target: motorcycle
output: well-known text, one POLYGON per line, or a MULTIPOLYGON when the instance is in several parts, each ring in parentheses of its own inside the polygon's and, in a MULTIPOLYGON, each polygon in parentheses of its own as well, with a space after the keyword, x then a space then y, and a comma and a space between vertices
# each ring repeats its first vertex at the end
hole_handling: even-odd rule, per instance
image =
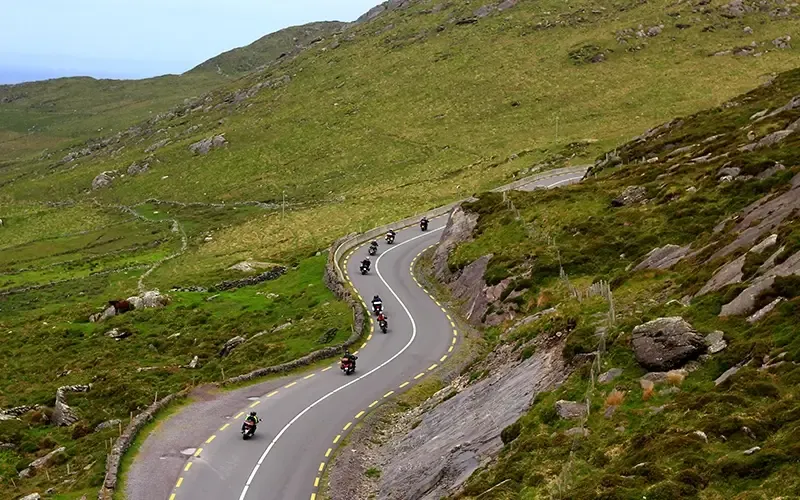
POLYGON ((345 375, 351 375, 355 370, 355 361, 347 358, 342 358, 340 364, 340 368, 345 375))
POLYGON ((382 312, 382 302, 373 302, 373 311, 376 316, 382 312))
POLYGON ((361 264, 360 269, 361 274, 364 275, 368 274, 369 270, 368 266, 364 265, 366 264, 361 264))
POLYGON ((254 435, 257 426, 253 422, 247 421, 244 422, 244 427, 241 432, 242 434, 243 440, 247 440, 254 435))
POLYGON ((371 256, 375 256, 377 253, 377 246, 370 246, 368 252, 369 255, 371 256))
POLYGON ((422 231, 427 231, 428 227, 428 220, 426 219, 424 219, 420 221, 420 227, 422 231))
POLYGON ((395 235, 390 233, 385 236, 386 243, 390 245, 394 243, 395 235))
POLYGON ((380 328, 383 334, 386 334, 388 330, 388 322, 384 319, 383 321, 382 319, 379 323, 380 328))

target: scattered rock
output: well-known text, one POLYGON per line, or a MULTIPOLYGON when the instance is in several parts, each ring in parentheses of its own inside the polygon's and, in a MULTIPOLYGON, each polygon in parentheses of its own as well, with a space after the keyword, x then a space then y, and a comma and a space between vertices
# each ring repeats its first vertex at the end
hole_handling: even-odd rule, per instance
POLYGON ((790 49, 791 47, 790 40, 791 42, 791 38, 790 34, 785 36, 776 38, 771 42, 775 47, 779 49, 790 49))
POLYGON ((560 400, 555 403, 555 408, 560 418, 565 419, 576 419, 581 418, 587 414, 587 408, 585 403, 580 403, 572 401, 560 400))
POLYGON ((145 173, 149 171, 149 163, 145 162, 141 163, 135 162, 128 167, 127 172, 130 175, 137 175, 145 173))
POLYGON ((738 18, 743 16, 752 10, 750 7, 745 4, 743 0, 732 0, 732 1, 724 5, 720 8, 721 12, 720 12, 723 17, 732 18, 738 18))
POLYGON ((105 333, 105 335, 116 340, 120 340, 128 337, 132 334, 130 332, 125 330, 121 330, 117 328, 113 328, 105 333))
POLYGON ((737 373, 740 367, 735 366, 730 368, 721 374, 715 381, 715 386, 719 386, 725 382, 736 373, 737 373))
POLYGON ((143 151, 146 153, 151 153, 165 146, 170 143, 170 139, 164 139, 152 144, 143 151))
POLYGON ((590 434, 589 430, 582 427, 575 427, 571 428, 563 433, 567 436, 573 437, 577 436, 586 437, 590 434))
POLYGON ((113 182, 114 177, 116 176, 116 172, 112 171, 106 171, 99 174, 93 179, 92 184, 92 190, 103 189, 111 186, 113 182))
POLYGON ((274 265, 269 263, 249 260, 246 260, 233 265, 227 269, 250 273, 260 269, 268 268, 274 265))
POLYGON ((753 31, 751 27, 747 26, 743 28, 743 32, 746 34, 752 35, 753 33, 753 31))
POLYGON ((748 323, 755 323, 761 320, 773 310, 774 310, 776 306, 785 300, 787 300, 783 297, 778 297, 768 304, 747 318, 748 323))
POLYGON ((41 497, 39 493, 33 493, 31 494, 30 494, 20 498, 19 500, 41 500, 41 497))
POLYGON ((745 434, 752 440, 756 440, 757 438, 756 436, 750 428, 746 426, 743 426, 741 430, 745 434))
POLYGON ((105 421, 99 424, 95 427, 94 432, 98 432, 110 428, 114 428, 118 427, 122 420, 116 419, 105 421))
POLYGON ((696 293, 695 298, 720 289, 734 283, 741 283, 743 276, 743 267, 746 259, 746 255, 742 255, 736 259, 726 264, 719 268, 708 282, 696 293))
POLYGON ((649 269, 657 269, 662 270, 671 268, 673 266, 689 253, 690 246, 681 246, 669 244, 662 247, 653 249, 647 255, 644 260, 635 267, 634 271, 649 269))
POLYGON ((714 331, 706 336, 705 339, 706 344, 708 347, 708 354, 715 354, 722 351, 727 347, 727 343, 724 339, 724 332, 720 331, 714 331))
POLYGON ((717 173, 718 178, 725 176, 729 176, 735 178, 741 173, 741 169, 737 167, 722 167, 717 173))
POLYGON ((189 362, 188 368, 193 369, 197 368, 199 365, 199 357, 196 355, 195 355, 190 363, 189 362))
POLYGON ((743 451, 744 456, 745 455, 751 455, 761 450, 762 449, 758 446, 755 446, 745 451, 743 451))
POLYGON ((623 370, 618 368, 613 368, 603 373, 598 376, 598 382, 602 384, 607 383, 613 380, 623 373, 623 370))
POLYGON ((208 154, 212 150, 229 144, 223 134, 219 134, 199 141, 190 145, 189 149, 192 153, 202 155, 208 154))
POLYGON ((236 347, 246 341, 245 337, 237 336, 227 341, 221 350, 219 354, 220 357, 225 357, 236 347))
POLYGON ((46 455, 37 459, 30 463, 28 467, 19 473, 19 477, 28 477, 30 474, 30 469, 37 470, 42 468, 48 466, 55 456, 65 451, 65 447, 59 447, 52 451, 46 455))
POLYGON ((646 203, 646 196, 647 192, 645 186, 628 186, 620 195, 611 202, 612 206, 616 207, 627 206, 638 203, 646 203))
POLYGON ((681 317, 668 317, 657 319, 635 327, 632 336, 632 340, 635 357, 640 364, 649 369, 663 371, 675 368, 690 360, 695 359, 707 349, 702 337, 681 317))
POLYGON ((163 295, 157 290, 153 290, 147 291, 139 295, 139 298, 141 298, 141 308, 159 308, 164 307, 169 304, 169 299, 167 296, 163 295))
POLYGON ((679 388, 675 386, 671 386, 671 387, 666 388, 659 391, 660 396, 661 395, 670 395, 675 394, 681 392, 680 388, 679 388))
POLYGON ((708 443, 708 438, 706 434, 703 431, 697 430, 693 432, 693 434, 699 437, 706 443, 708 443))
POLYGON ((657 26, 653 26, 648 28, 645 32, 646 36, 650 37, 654 37, 660 35, 664 27, 663 25, 659 25, 657 26))
POLYGON ((612 419, 615 412, 618 407, 617 405, 611 405, 606 408, 604 412, 604 418, 608 419, 612 419))

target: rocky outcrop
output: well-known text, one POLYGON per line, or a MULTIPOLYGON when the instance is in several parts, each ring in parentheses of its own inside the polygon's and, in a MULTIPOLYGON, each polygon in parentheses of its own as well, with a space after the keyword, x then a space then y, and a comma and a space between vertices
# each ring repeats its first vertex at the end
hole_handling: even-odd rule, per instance
POLYGON ((266 281, 276 279, 286 273, 287 268, 283 266, 273 266, 272 268, 256 276, 235 280, 227 280, 219 283, 214 286, 216 290, 220 291, 247 286, 251 286, 266 281))
POLYGON ((68 392, 88 392, 91 388, 91 384, 86 385, 76 385, 59 387, 56 392, 55 406, 51 419, 54 424, 60 426, 68 426, 76 423, 79 419, 72 409, 66 403, 66 398, 65 394, 68 392))
POLYGON ((663 247, 652 249, 646 256, 644 260, 637 265, 633 270, 636 271, 647 269, 656 269, 663 270, 671 268, 688 254, 691 247, 668 244, 663 247))
POLYGON ((383 472, 379 498, 387 500, 424 499, 438 499, 450 495, 486 460, 499 452, 503 445, 500 435, 502 430, 514 422, 529 409, 533 397, 540 392, 550 390, 562 383, 569 374, 561 353, 563 343, 541 338, 536 345, 536 350, 532 357, 522 363, 499 370, 487 379, 478 382, 439 404, 424 416, 419 424, 385 451, 387 462, 381 468, 383 472))
POLYGON ((249 260, 246 260, 233 265, 228 268, 228 270, 234 270, 243 272, 248 273, 253 272, 260 269, 268 268, 275 265, 268 263, 249 260))
POLYGON ((128 167, 127 172, 130 175, 139 175, 145 173, 149 171, 149 162, 134 162, 128 167))
POLYGON ((447 224, 444 229, 439 243, 434 252, 433 259, 434 276, 443 283, 447 283, 451 281, 453 276, 449 268, 448 261, 451 254, 458 244, 472 240, 472 235, 477 223, 479 215, 473 212, 468 212, 460 205, 453 209, 447 224))
POLYGON ((754 280, 750 286, 743 291, 734 299, 730 302, 722 306, 720 316, 732 316, 748 314, 753 311, 756 305, 758 297, 772 286, 777 276, 786 276, 796 274, 800 274, 800 251, 791 256, 784 262, 776 266, 754 280))
POLYGON ((111 186, 116 175, 116 171, 106 171, 99 174, 93 179, 92 184, 92 190, 97 190, 107 188, 111 186))
POLYGON ((759 321, 768 315, 775 307, 786 299, 782 297, 779 297, 774 300, 760 309, 746 319, 750 323, 755 323, 759 321))
POLYGON ((572 401, 560 400, 555 403, 555 409, 559 417, 563 419, 578 419, 583 417, 588 413, 588 409, 586 403, 581 403, 572 401))
POLYGON ((243 336, 237 336, 228 340, 224 345, 219 354, 220 357, 224 357, 228 356, 233 349, 242 344, 247 340, 243 336))
POLYGON ((776 38, 777 39, 772 40, 772 44, 778 49, 790 49, 791 47, 790 40, 791 42, 791 38, 790 34, 785 36, 776 38))
POLYGON ((151 153, 167 145, 171 142, 169 139, 164 139, 154 143, 147 147, 144 151, 146 153, 151 153))
POLYGON ((712 277, 698 292, 695 296, 696 297, 718 290, 734 283, 742 282, 743 274, 742 270, 747 256, 743 255, 738 258, 724 265, 719 269, 715 273, 712 277))
POLYGON ((35 460, 28 465, 29 466, 18 473, 19 477, 22 478, 30 477, 36 470, 46 467, 59 455, 65 452, 65 447, 59 447, 52 451, 46 455, 35 460))
POLYGON ((136 296, 129 297, 124 301, 117 301, 115 305, 111 305, 99 313, 92 314, 89 318, 90 322, 102 322, 118 314, 121 314, 131 309, 159 308, 164 307, 169 304, 170 300, 168 296, 162 294, 157 290, 153 290, 143 292, 136 296), (128 307, 121 309, 117 308, 119 304, 127 304, 128 307))
POLYGON ((192 144, 189 146, 189 150, 194 154, 199 155, 206 155, 213 149, 217 149, 228 144, 228 142, 224 136, 224 134, 220 134, 202 140, 192 144))
POLYGON ((650 370, 661 371, 667 371, 680 366, 690 360, 695 359, 705 352, 707 347, 703 338, 682 317, 667 317, 654 320, 635 327, 632 334, 632 341, 634 353, 637 361, 644 367, 650 370))
POLYGON ((613 199, 611 203, 613 207, 629 206, 634 204, 645 203, 647 192, 645 186, 628 186, 617 198, 613 199))

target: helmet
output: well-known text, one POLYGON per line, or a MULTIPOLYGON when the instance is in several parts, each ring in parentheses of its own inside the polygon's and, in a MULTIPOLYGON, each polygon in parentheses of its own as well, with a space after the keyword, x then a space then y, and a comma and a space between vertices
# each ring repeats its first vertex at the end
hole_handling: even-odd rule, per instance
POLYGON ((251 411, 253 412, 250 412, 250 416, 256 416, 256 412, 255 411, 251 411))

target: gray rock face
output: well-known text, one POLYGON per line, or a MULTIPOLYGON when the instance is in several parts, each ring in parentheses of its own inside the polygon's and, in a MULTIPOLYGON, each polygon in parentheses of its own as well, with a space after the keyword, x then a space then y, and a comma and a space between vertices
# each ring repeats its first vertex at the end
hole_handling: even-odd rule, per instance
POLYGON ((761 293, 771 287, 774 282, 776 276, 786 276, 796 274, 800 274, 800 251, 791 256, 783 263, 769 270, 764 274, 756 278, 748 288, 743 291, 733 300, 721 308, 720 316, 731 316, 748 314, 755 308, 756 300, 761 293))
POLYGON ((715 381, 715 386, 719 386, 721 384, 725 382, 736 373, 739 371, 739 367, 731 367, 720 375, 715 381))
POLYGON ((220 357, 225 357, 230 354, 233 349, 246 341, 245 337, 237 336, 232 338, 225 343, 219 354, 220 357))
POLYGON ((747 256, 743 255, 738 258, 724 265, 716 271, 712 278, 697 292, 696 297, 715 291, 734 283, 741 283, 743 276, 742 270, 747 256))
POLYGON ((539 392, 549 390, 563 382, 569 372, 561 354, 562 342, 542 342, 532 357, 499 376, 495 375, 470 386, 425 414, 420 424, 387 451, 389 462, 383 466, 379 499, 400 500, 415 499, 436 500, 455 491, 483 461, 499 452, 503 445, 500 434, 503 429, 514 422, 528 409, 533 398, 539 392))
POLYGON ((226 145, 228 142, 222 133, 202 140, 192 144, 189 146, 189 150, 194 154, 205 155, 209 153, 212 149, 216 149, 226 145))
POLYGON ((727 347, 727 343, 724 339, 724 332, 720 331, 714 331, 706 336, 705 339, 706 344, 708 347, 708 354, 715 354, 722 351, 727 347))
POLYGON ((151 290, 140 294, 141 302, 141 308, 158 308, 166 306, 169 302, 168 297, 164 296, 157 290, 151 290))
POLYGON ((30 474, 30 469, 36 470, 40 469, 49 465, 55 456, 65 451, 65 447, 59 447, 46 455, 37 459, 30 463, 27 469, 25 469, 19 473, 19 477, 28 477, 30 474))
POLYGON ((447 283, 451 281, 452 275, 448 266, 448 260, 451 253, 458 244, 471 240, 473 232, 477 224, 479 214, 465 211, 460 205, 453 209, 447 224, 444 230, 439 243, 435 250, 433 257, 434 272, 437 279, 442 282, 447 283))
POLYGON ((775 307, 786 299, 783 297, 779 297, 774 300, 747 318, 748 323, 755 323, 759 321, 769 314, 775 307))
POLYGON ((555 404, 556 411, 560 418, 565 419, 578 419, 584 417, 587 413, 587 408, 585 403, 574 402, 574 401, 559 400, 555 404))
POLYGON ((111 171, 107 171, 103 172, 95 177, 92 182, 92 189, 94 190, 103 189, 111 186, 116 172, 111 171))
POLYGON ((604 384, 612 381, 620 375, 622 374, 623 370, 618 368, 613 368, 599 375, 597 379, 599 383, 604 384))
POLYGON ((628 186, 620 195, 612 201, 612 206, 616 207, 633 205, 634 204, 646 202, 646 188, 643 186, 628 186))
POLYGON ((633 348, 636 359, 644 367, 651 370, 666 371, 680 366, 687 361, 695 359, 706 351, 706 345, 703 338, 681 317, 669 317, 658 319, 645 323, 634 328, 632 338, 633 348))
POLYGON ((643 261, 634 268, 635 271, 646 269, 658 269, 662 270, 671 268, 673 266, 689 253, 689 246, 681 246, 669 244, 662 247, 656 248, 649 252, 643 261))
POLYGON ((122 421, 117 419, 113 419, 111 420, 105 421, 99 424, 95 427, 94 431, 97 432, 110 428, 116 428, 121 422, 122 421))

